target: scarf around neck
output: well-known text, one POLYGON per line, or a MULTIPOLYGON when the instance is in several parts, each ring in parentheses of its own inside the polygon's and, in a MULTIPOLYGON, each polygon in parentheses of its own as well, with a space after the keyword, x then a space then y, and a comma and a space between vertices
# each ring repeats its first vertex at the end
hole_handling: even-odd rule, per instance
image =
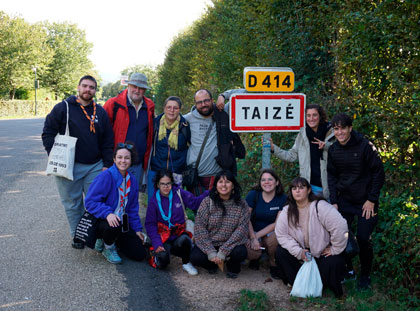
POLYGON ((130 192, 131 186, 131 181, 129 173, 127 172, 125 177, 123 177, 117 168, 115 164, 110 168, 108 169, 118 188, 118 202, 114 211, 114 214, 121 218, 123 213, 125 213, 125 209, 127 205, 128 201, 128 196, 130 192))
POLYGON ((167 216, 165 215, 163 210, 161 201, 160 190, 157 190, 156 193, 156 197, 160 213, 162 217, 162 219, 168 223, 168 227, 170 228, 174 225, 170 222, 172 211, 172 207, 173 191, 171 190, 168 197, 169 203, 168 214, 167 216))
POLYGON ((180 116, 178 116, 176 120, 170 125, 167 123, 166 116, 164 113, 160 120, 159 125, 159 131, 158 140, 163 140, 167 135, 167 130, 171 131, 168 138, 168 144, 170 148, 177 150, 178 148, 178 138, 179 128, 180 116))

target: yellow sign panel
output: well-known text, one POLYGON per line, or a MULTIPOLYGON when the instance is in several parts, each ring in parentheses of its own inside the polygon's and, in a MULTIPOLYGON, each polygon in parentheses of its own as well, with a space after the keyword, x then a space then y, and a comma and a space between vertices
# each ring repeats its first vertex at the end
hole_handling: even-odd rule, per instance
POLYGON ((292 92, 294 89, 294 73, 291 68, 285 67, 246 67, 244 70, 244 83, 245 89, 249 92, 292 92))

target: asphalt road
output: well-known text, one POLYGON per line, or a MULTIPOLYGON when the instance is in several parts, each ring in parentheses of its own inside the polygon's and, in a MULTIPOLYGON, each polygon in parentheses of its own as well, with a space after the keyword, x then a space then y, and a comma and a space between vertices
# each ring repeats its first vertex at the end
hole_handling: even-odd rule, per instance
POLYGON ((40 137, 44 119, 28 119, 24 120, 0 120, 0 310, 136 310, 187 310, 167 272, 154 270, 144 262, 135 262, 123 257, 123 265, 111 265, 101 255, 90 249, 78 250, 72 248, 67 221, 60 202, 54 179, 44 174, 47 158, 40 137))

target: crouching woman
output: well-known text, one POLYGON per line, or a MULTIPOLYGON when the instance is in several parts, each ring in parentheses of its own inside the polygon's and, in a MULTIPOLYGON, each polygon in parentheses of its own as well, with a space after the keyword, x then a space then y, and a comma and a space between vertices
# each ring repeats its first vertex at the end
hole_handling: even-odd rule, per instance
POLYGON ((241 269, 240 264, 247 256, 247 250, 245 244, 248 238, 248 225, 250 217, 249 208, 245 200, 241 199, 241 188, 232 173, 228 171, 222 171, 215 176, 214 186, 211 190, 209 196, 202 201, 195 220, 195 245, 192 251, 191 257, 191 261, 195 266, 199 266, 207 269, 210 274, 217 273, 218 266, 222 269, 226 260, 227 274, 227 278, 236 278, 241 269))
POLYGON ((196 211, 204 197, 208 195, 208 190, 198 197, 182 189, 175 184, 173 174, 169 170, 165 169, 157 172, 155 176, 155 186, 156 190, 150 199, 146 215, 145 226, 152 243, 154 256, 153 261, 149 263, 159 269, 164 269, 170 264, 170 254, 177 256, 182 258, 182 268, 190 275, 197 275, 197 271, 194 266, 190 263, 190 257, 192 246, 192 241, 187 230, 186 226, 185 207, 196 211))
POLYGON ((99 174, 95 179, 90 187, 85 200, 85 204, 86 210, 97 218, 96 229, 96 239, 95 250, 101 253, 111 263, 118 264, 122 262, 117 250, 117 246, 124 255, 131 259, 139 261, 143 260, 146 255, 146 251, 143 245, 144 236, 140 219, 138 213, 139 209, 138 196, 138 183, 135 178, 128 170, 131 165, 137 156, 133 143, 118 143, 113 156, 114 162, 113 166, 99 174))
POLYGON ((298 271, 301 266, 303 261, 307 261, 306 252, 310 252, 315 259, 319 269, 324 288, 329 287, 338 298, 343 295, 341 283, 345 265, 345 260, 343 252, 346 247, 348 227, 346 221, 334 207, 325 200, 321 200, 313 194, 310 184, 305 178, 297 177, 291 183, 288 195, 288 203, 280 213, 276 221, 275 232, 279 244, 276 254, 276 263, 280 267, 284 283, 288 283, 293 285, 298 271))

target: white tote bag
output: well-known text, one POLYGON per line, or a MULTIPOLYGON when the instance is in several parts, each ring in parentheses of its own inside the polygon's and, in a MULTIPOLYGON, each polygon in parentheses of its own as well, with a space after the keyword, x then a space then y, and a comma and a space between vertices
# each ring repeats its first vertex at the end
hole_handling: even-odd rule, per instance
POLYGON ((309 261, 305 261, 299 270, 296 276, 291 293, 289 294, 292 296, 305 298, 308 297, 322 297, 322 290, 323 286, 321 278, 318 267, 316 263, 315 258, 309 261))
POLYGON ((67 112, 66 129, 65 135, 61 135, 59 134, 55 137, 54 144, 49 154, 47 167, 46 172, 47 175, 53 175, 63 177, 72 181, 73 179, 73 172, 75 157, 75 151, 77 139, 76 137, 71 137, 69 134, 69 109, 68 102, 66 101, 67 112))

